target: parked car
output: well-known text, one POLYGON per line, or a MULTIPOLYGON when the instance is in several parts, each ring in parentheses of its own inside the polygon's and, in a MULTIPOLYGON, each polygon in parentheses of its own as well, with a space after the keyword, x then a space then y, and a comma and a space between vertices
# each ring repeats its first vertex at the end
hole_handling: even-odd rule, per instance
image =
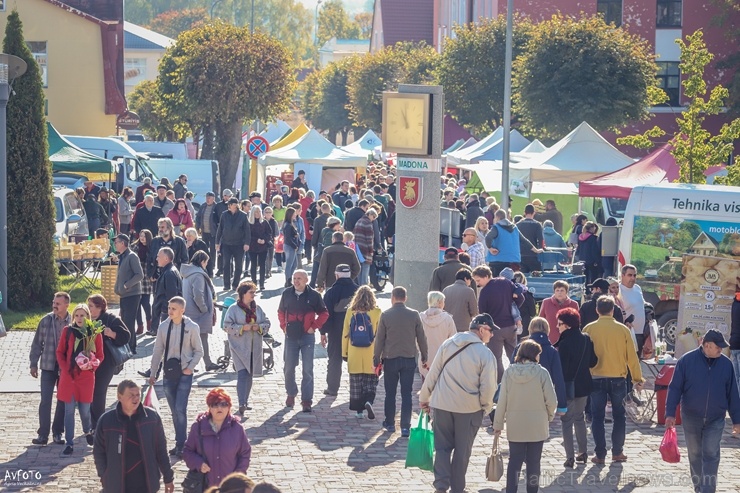
POLYGON ((54 203, 56 210, 56 234, 58 237, 74 235, 89 235, 88 224, 83 205, 76 195, 73 189, 66 187, 54 186, 53 191, 54 203))

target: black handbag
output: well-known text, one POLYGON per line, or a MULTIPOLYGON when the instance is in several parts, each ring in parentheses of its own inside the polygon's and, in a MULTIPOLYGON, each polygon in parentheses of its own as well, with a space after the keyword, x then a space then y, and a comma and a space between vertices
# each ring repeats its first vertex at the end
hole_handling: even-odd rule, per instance
POLYGON ((119 374, 123 369, 125 362, 132 358, 132 354, 127 343, 121 346, 117 346, 109 337, 103 337, 105 346, 108 350, 108 354, 105 358, 110 358, 113 362, 114 370, 114 374, 119 374))
MULTIPOLYGON (((203 493, 206 489, 208 487, 207 474, 203 473, 198 470, 192 469, 194 470, 189 470, 185 478, 182 483, 183 493, 203 493)), ((204 455, 204 450, 202 437, 199 424, 198 429, 198 435, 199 439, 200 453, 204 455)), ((207 464, 207 460, 203 462, 207 464)))
MULTIPOLYGON (((181 359, 179 358, 167 358, 168 355, 170 338, 174 322, 170 321, 168 331, 164 356, 163 375, 164 379, 171 380, 177 380, 182 376, 181 359)), ((184 339, 184 319, 181 324, 180 356, 182 354, 182 350, 184 339)))
POLYGON ((574 380, 565 382, 565 388, 566 400, 569 401, 575 399, 575 378, 577 378, 578 373, 588 345, 588 341, 584 339, 584 346, 581 357, 574 376, 574 380))

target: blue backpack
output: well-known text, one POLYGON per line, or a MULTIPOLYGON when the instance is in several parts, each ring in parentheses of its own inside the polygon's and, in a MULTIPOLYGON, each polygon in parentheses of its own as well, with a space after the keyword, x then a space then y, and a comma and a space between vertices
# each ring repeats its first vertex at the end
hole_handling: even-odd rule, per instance
POLYGON ((367 313, 359 312, 353 315, 350 324, 349 336, 351 345, 357 347, 367 347, 371 346, 374 340, 374 332, 371 320, 367 313))

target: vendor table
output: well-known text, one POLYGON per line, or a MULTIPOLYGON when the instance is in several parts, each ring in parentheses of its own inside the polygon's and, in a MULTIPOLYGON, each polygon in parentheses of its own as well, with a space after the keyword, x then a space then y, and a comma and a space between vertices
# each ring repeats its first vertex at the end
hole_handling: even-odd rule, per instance
POLYGON ((98 289, 94 282, 100 278, 100 271, 95 267, 108 259, 108 254, 104 257, 95 259, 83 259, 79 260, 67 259, 56 259, 56 263, 69 274, 75 277, 69 289, 70 291, 81 285, 88 293, 98 289), (88 277, 91 272, 93 274, 88 277))

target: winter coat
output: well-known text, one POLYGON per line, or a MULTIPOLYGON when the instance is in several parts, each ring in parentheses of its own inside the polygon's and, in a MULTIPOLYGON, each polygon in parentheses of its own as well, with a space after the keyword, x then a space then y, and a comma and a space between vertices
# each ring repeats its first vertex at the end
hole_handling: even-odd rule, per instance
MULTIPOLYGON (((173 223, 174 229, 175 234, 183 235, 186 229, 194 227, 194 224, 192 216, 189 210, 186 209, 184 212, 178 212, 175 207, 168 212, 166 217, 170 219, 173 223)), ((178 198, 178 202, 181 200, 185 203, 184 199, 179 199, 178 198)))
POLYGON ((285 331, 289 322, 294 321, 301 321, 303 325, 305 334, 311 329, 320 330, 323 326, 328 318, 328 312, 319 293, 307 285, 303 293, 298 297, 294 287, 287 288, 282 294, 278 309, 278 316, 281 329, 285 331))
POLYGON ((170 263, 162 269, 160 275, 155 284, 154 299, 152 309, 155 316, 160 313, 167 313, 167 309, 169 300, 176 296, 182 296, 183 292, 182 285, 182 279, 180 274, 176 267, 170 263))
POLYGON ((353 231, 356 224, 364 215, 366 213, 360 207, 356 206, 351 209, 345 212, 344 229, 347 231, 353 231))
POLYGON ((256 253, 262 253, 266 252, 273 241, 272 227, 266 220, 255 221, 253 224, 250 224, 250 248, 249 252, 256 253), (258 239, 264 240, 264 243, 258 243, 258 239))
POLYGON ((330 288, 336 281, 335 271, 337 266, 341 264, 348 264, 351 270, 351 278, 356 278, 360 273, 360 263, 354 250, 348 247, 343 242, 337 242, 323 249, 319 263, 319 269, 317 275, 316 286, 330 288))
POLYGON ((157 273, 159 269, 156 259, 157 255, 162 247, 167 246, 172 249, 174 253, 173 264, 178 269, 185 263, 189 263, 187 245, 182 237, 178 236, 173 236, 169 241, 165 241, 161 236, 155 236, 152 241, 147 256, 147 270, 146 275, 151 278, 158 278, 157 273))
POLYGON ((224 477, 234 472, 246 473, 250 464, 251 454, 251 447, 245 431, 239 420, 232 415, 226 417, 218 432, 214 431, 209 421, 210 413, 206 412, 199 415, 192 425, 183 450, 183 458, 188 468, 199 470, 204 461, 208 463, 210 470, 207 474, 208 486, 216 486, 220 484, 224 477), (202 436, 203 449, 201 451, 201 439, 198 435, 202 436))
POLYGON ((551 378, 547 370, 538 364, 528 361, 509 366, 504 373, 501 383, 500 393, 493 424, 494 430, 502 430, 506 421, 506 438, 511 442, 539 442, 549 439, 549 423, 553 420, 557 407, 557 399, 551 378))
POLYGON ((213 326, 215 289, 209 277, 202 267, 191 264, 183 264, 181 269, 182 281, 182 295, 186 302, 185 313, 183 313, 199 326, 201 334, 211 334, 213 326))
POLYGON ((327 320, 320 331, 323 334, 339 334, 343 331, 345 315, 352 298, 359 287, 351 278, 340 278, 327 290, 323 296, 323 300, 329 315, 327 320))
POLYGON ((560 303, 552 296, 541 301, 539 316, 545 318, 548 322, 550 329, 549 339, 552 344, 555 344, 559 338, 559 334, 557 328, 557 315, 558 311, 564 308, 573 308, 576 310, 580 310, 577 302, 569 298, 568 298, 562 303, 560 303))
POLYGON ((237 246, 250 245, 251 241, 250 231, 250 226, 248 222, 247 214, 242 211, 238 210, 234 213, 228 210, 221 214, 216 234, 216 245, 222 245, 237 246))
POLYGON ((473 317, 478 314, 477 298, 472 288, 466 285, 464 280, 456 280, 453 284, 444 288, 443 293, 445 296, 445 309, 452 317, 458 332, 464 332, 468 330, 473 317))
POLYGON ((478 336, 468 331, 458 333, 443 342, 422 386, 419 396, 419 402, 429 402, 432 408, 459 413, 490 412, 493 406, 493 399, 497 386, 497 369, 493 354, 478 336), (466 347, 454 359, 450 359, 462 347, 466 347), (442 368, 449 359, 449 364, 442 368))
POLYGON ((578 245, 576 253, 578 260, 583 261, 588 266, 601 266, 601 253, 599 248, 597 236, 587 232, 583 232, 578 237, 578 245))
MULTIPOLYGON (((356 312, 349 309, 345 315, 343 322, 342 351, 342 356, 347 359, 348 374, 374 374, 373 357, 375 346, 375 341, 368 347, 361 347, 353 346, 350 342, 350 327, 352 318, 356 312)), ((381 309, 377 307, 368 313, 376 336, 381 314, 381 309)))
POLYGON ((430 283, 429 290, 432 291, 441 291, 445 288, 453 284, 454 284, 456 275, 460 269, 464 268, 471 270, 469 266, 463 264, 458 260, 445 260, 442 265, 434 269, 430 283))
POLYGON ((164 218, 165 216, 160 207, 153 206, 151 210, 147 209, 145 205, 141 207, 137 207, 133 219, 133 230, 139 233, 145 229, 150 231, 154 237, 158 231, 158 220, 164 218))
MULTIPOLYGON (((547 334, 540 332, 530 333, 530 339, 540 344, 542 349, 539 364, 549 372, 556 393, 558 408, 567 408, 565 382, 560 358, 557 351, 550 342, 547 334)), ((511 357, 511 363, 514 364, 515 358, 519 348, 518 344, 511 357)))
POLYGON ((465 228, 473 228, 478 218, 484 215, 483 211, 478 200, 469 201, 466 211, 465 224, 465 228))
POLYGON ((488 313, 499 328, 511 327, 516 325, 511 313, 512 302, 516 302, 520 306, 524 301, 523 297, 513 298, 514 292, 514 282, 500 276, 492 279, 480 290, 479 294, 478 305, 479 313, 488 313))
POLYGON ((564 382, 574 381, 575 397, 584 397, 590 395, 592 388, 592 379, 590 369, 598 364, 598 359, 595 353, 593 344, 589 336, 582 333, 578 328, 571 328, 562 333, 558 342, 556 345, 561 363, 564 382))
POLYGON ((114 289, 115 294, 122 298, 140 295, 142 294, 142 282, 144 275, 139 257, 128 249, 119 256, 117 274, 114 289))
MULTIPOLYGON (((68 326, 63 329, 56 352, 56 356, 60 371, 59 381, 57 387, 57 399, 66 403, 71 402, 72 398, 79 403, 92 403, 95 383, 95 372, 97 368, 90 370, 80 370, 74 360, 83 349, 83 342, 75 350, 75 340, 82 340, 79 332, 68 326)), ((103 363, 105 356, 104 352, 102 335, 98 334, 95 339, 95 356, 103 363)))
POLYGON ((107 345, 105 343, 106 339, 111 341, 113 345, 120 347, 128 344, 131 337, 135 337, 133 331, 126 326, 120 317, 108 312, 103 312, 97 320, 101 322, 104 327, 108 327, 116 333, 116 337, 112 339, 101 333, 103 340, 103 348, 105 357, 98 368, 101 371, 113 366, 114 362, 107 345))
MULTIPOLYGON (((454 321, 451 315, 442 309, 438 308, 429 308, 425 311, 419 313, 426 338, 429 357, 429 366, 432 366, 436 354, 443 342, 457 333, 454 321)), ((420 360, 419 363, 419 371, 422 376, 426 377, 428 370, 422 367, 420 360)))
POLYGON ((563 238, 554 228, 550 227, 543 227, 543 235, 546 248, 566 248, 567 246, 563 238))
POLYGON ((140 404, 134 416, 128 417, 122 412, 121 404, 117 403, 116 408, 104 413, 100 418, 94 438, 93 454, 97 475, 101 478, 104 493, 125 493, 126 463, 125 449, 122 444, 128 443, 127 430, 132 419, 138 435, 132 439, 138 440, 143 467, 149 492, 160 490, 160 476, 166 484, 174 481, 174 473, 170 464, 164 428, 160 417, 154 410, 140 404))
POLYGON ((262 348, 263 336, 269 331, 271 323, 261 308, 257 305, 255 313, 257 320, 246 321, 246 313, 235 303, 229 307, 224 317, 223 329, 228 335, 228 340, 236 372, 245 369, 254 376, 262 376, 263 372, 262 360, 263 356, 262 348), (243 326, 252 323, 259 325, 261 331, 242 331, 243 326))
MULTIPOLYGON (((209 253, 209 249, 208 246, 202 239, 198 238, 187 248, 188 262, 190 262, 195 254, 199 251, 204 251, 205 253, 209 253)), ((186 244, 187 246, 187 241, 186 244)))

